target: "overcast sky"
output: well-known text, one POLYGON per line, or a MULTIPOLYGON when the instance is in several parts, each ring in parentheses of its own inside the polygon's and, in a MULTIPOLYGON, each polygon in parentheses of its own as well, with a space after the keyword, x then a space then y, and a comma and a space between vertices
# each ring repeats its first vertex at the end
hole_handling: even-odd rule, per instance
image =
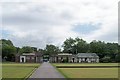
POLYGON ((83 39, 89 42, 93 40, 99 40, 107 42, 117 42, 118 40, 118 0, 26 0, 26 3, 25 0, 13 0, 13 3, 9 0, 3 0, 1 4, 0 17, 2 17, 2 37, 0 37, 1 38, 8 39, 12 40, 15 46, 20 46, 18 47, 25 46, 32 46, 42 48, 44 48, 46 44, 54 44, 58 46, 61 46, 63 42, 66 38, 72 37, 73 38, 78 37, 83 39))

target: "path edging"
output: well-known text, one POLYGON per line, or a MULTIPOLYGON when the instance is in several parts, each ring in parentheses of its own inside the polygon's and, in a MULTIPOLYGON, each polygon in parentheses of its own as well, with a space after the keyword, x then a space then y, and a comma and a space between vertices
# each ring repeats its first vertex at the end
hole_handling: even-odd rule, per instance
POLYGON ((31 76, 34 71, 36 71, 37 68, 34 68, 25 78, 24 80, 26 80, 31 76))
POLYGON ((64 78, 68 78, 64 73, 51 63, 50 64, 60 73, 62 73, 60 74, 64 76, 64 78))

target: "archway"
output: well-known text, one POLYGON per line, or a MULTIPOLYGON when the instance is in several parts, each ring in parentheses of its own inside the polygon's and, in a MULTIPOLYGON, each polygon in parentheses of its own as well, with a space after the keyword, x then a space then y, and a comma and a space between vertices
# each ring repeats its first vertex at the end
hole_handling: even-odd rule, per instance
POLYGON ((44 56, 43 54, 43 62, 49 62, 49 55, 45 54, 44 56))

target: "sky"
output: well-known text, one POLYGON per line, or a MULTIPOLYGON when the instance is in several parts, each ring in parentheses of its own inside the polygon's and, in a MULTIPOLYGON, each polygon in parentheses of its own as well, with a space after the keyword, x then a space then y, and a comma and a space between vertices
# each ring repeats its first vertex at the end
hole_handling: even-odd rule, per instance
POLYGON ((13 42, 15 46, 19 47, 26 46, 31 46, 40 48, 44 48, 46 44, 53 44, 57 46, 61 46, 66 39, 67 38, 71 37, 73 38, 78 37, 83 39, 87 41, 87 42, 91 42, 93 40, 99 40, 107 42, 118 42, 118 0, 2 0, 0 4, 0 15, 1 19, 0 20, 2 28, 0 29, 2 32, 2 36, 0 36, 0 39, 4 38, 5 39, 9 39, 13 42))

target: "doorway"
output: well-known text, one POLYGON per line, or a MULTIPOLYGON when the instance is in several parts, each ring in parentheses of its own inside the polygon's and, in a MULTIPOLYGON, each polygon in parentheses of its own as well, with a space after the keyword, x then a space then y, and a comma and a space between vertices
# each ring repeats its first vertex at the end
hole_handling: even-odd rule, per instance
POLYGON ((22 58, 22 62, 24 62, 24 58, 22 58))
POLYGON ((43 62, 49 62, 49 55, 43 55, 43 62))
POLYGON ((75 62, 75 58, 72 58, 73 64, 75 62))
POLYGON ((20 56, 20 62, 23 62, 21 63, 26 62, 26 57, 24 56, 20 56))

